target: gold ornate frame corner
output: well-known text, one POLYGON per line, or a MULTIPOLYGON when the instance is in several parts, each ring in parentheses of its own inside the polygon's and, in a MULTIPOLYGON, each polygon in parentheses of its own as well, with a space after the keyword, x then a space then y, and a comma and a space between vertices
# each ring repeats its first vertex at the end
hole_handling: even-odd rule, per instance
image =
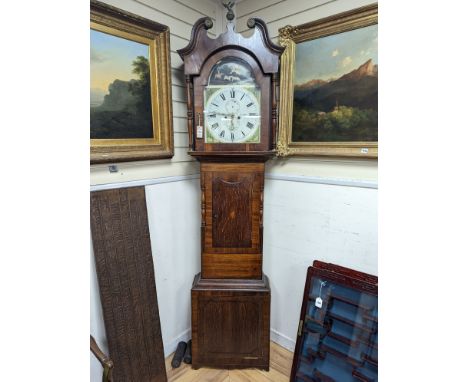
POLYGON ((153 115, 153 138, 103 139, 90 139, 90 164, 143 160, 170 158, 174 155, 172 116, 172 104, 169 27, 124 11, 95 0, 91 0, 90 28, 149 45, 150 76, 151 80, 151 99, 153 115))
POLYGON ((312 22, 296 26, 285 26, 279 30, 279 45, 286 47, 281 57, 280 84, 279 127, 277 145, 277 155, 281 157, 292 156, 333 156, 378 158, 378 142, 292 142, 292 125, 294 90, 295 52, 297 43, 344 32, 376 24, 378 23, 378 6, 377 3, 371 5, 359 8, 312 22))

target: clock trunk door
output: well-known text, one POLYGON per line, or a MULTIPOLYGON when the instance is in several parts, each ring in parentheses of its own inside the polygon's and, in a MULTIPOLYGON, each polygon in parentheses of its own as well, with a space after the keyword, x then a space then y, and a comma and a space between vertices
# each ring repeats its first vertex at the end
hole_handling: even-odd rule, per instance
POLYGON ((241 173, 239 174, 231 174, 227 176, 223 174, 216 174, 212 179, 212 220, 213 224, 212 231, 212 248, 252 248, 252 221, 251 217, 252 191, 251 183, 254 177, 252 174, 241 173))
POLYGON ((203 219, 202 226, 204 230, 203 240, 202 267, 202 277, 211 278, 261 278, 262 252, 262 206, 264 175, 264 163, 202 163, 202 190, 204 202, 202 206, 203 219))

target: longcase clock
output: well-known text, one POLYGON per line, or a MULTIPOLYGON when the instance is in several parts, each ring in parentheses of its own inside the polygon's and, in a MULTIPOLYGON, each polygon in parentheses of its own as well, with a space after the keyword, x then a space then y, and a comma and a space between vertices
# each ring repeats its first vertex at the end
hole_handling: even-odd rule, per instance
POLYGON ((265 163, 275 152, 277 113, 277 94, 279 57, 284 49, 271 42, 264 22, 255 18, 248 20, 248 26, 254 30, 250 37, 244 37, 234 31, 233 22, 228 23, 227 31, 213 40, 206 33, 213 26, 210 18, 202 18, 195 23, 189 44, 178 52, 184 62, 188 104, 189 153, 200 161, 202 226, 201 231, 201 272, 195 276, 192 288, 192 364, 194 368, 209 366, 227 368, 253 367, 269 369, 270 289, 267 276, 262 273, 263 243, 263 194, 265 163))

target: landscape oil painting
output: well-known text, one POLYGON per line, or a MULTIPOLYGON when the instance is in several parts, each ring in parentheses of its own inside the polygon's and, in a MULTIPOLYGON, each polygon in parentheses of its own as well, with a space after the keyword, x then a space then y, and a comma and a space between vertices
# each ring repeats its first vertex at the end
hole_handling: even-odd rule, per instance
POLYGON ((378 142, 378 75, 377 24, 318 38, 298 43, 296 48, 291 142, 378 142))
POLYGON ((172 90, 171 79, 169 27, 156 22, 96 0, 90 0, 90 164, 99 164, 171 158, 174 154, 172 111, 172 90))
POLYGON ((149 46, 145 44, 118 36, 91 29, 90 33, 91 43, 90 129, 91 139, 135 139, 153 138, 153 127, 149 54, 149 46))

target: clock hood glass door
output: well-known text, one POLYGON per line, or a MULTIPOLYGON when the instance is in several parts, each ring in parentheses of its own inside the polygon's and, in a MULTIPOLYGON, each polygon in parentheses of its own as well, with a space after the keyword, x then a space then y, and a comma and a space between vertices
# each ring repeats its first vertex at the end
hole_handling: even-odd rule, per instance
POLYGON ((260 143, 261 108, 260 91, 254 79, 250 65, 242 59, 235 57, 227 57, 218 61, 213 67, 208 78, 208 83, 204 90, 205 143, 260 143))

